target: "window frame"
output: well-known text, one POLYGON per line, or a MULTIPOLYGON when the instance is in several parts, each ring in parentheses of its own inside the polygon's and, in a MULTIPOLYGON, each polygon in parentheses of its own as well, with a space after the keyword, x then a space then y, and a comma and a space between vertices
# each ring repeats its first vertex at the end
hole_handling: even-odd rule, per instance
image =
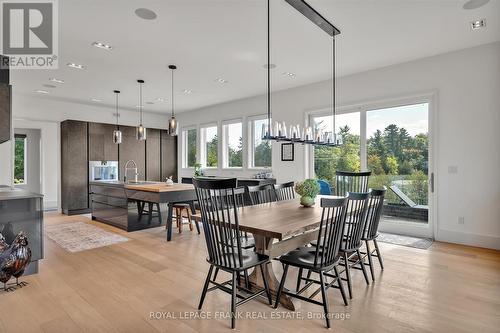
POLYGON ((222 140, 222 169, 229 170, 241 170, 245 168, 245 144, 246 136, 244 128, 244 119, 240 118, 235 119, 227 120, 222 121, 221 126, 222 136, 221 134, 222 140), (242 166, 229 166, 229 162, 228 155, 229 147, 228 142, 229 140, 228 125, 237 124, 241 124, 242 142, 242 166))
MULTIPOLYGON (((247 160, 248 170, 263 170, 267 171, 272 169, 272 154, 273 146, 271 143, 271 165, 262 167, 254 165, 255 149, 255 143, 254 139, 255 135, 255 122, 261 120, 267 120, 267 115, 263 114, 261 115, 251 116, 247 118, 247 123, 248 127, 247 128, 248 132, 247 149, 248 153, 247 156, 247 160)), ((270 119, 271 124, 273 119, 270 119)))
POLYGON ((186 126, 181 129, 181 138, 182 152, 181 156, 182 160, 182 169, 194 169, 194 166, 189 166, 188 163, 188 155, 187 150, 188 146, 187 142, 188 138, 188 131, 195 130, 196 130, 196 143, 195 141, 196 146, 195 163, 199 163, 198 161, 199 149, 198 145, 199 133, 197 126, 186 126))
POLYGON ((214 122, 210 123, 200 124, 199 134, 200 134, 198 141, 199 143, 199 162, 202 166, 203 170, 204 169, 214 170, 219 169, 221 162, 221 156, 220 152, 221 144, 221 139, 220 141, 221 136, 219 122, 214 122), (216 134, 218 139, 217 146, 217 166, 207 166, 206 163, 207 152, 206 151, 206 129, 216 127, 216 134))

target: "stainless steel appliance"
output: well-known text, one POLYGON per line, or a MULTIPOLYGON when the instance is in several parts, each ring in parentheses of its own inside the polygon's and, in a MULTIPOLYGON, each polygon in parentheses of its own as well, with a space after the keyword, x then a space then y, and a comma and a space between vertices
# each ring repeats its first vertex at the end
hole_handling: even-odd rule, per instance
POLYGON ((89 181, 118 181, 118 161, 89 161, 89 181))

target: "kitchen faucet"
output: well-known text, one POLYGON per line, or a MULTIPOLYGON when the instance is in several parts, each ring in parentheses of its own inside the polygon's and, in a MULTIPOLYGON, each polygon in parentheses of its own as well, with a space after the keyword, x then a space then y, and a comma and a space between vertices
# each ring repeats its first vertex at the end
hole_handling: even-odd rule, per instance
POLYGON ((138 181, 138 171, 136 162, 133 160, 128 160, 125 165, 124 170, 125 168, 124 182, 127 183, 128 181, 128 170, 133 170, 134 178, 134 182, 137 183, 138 181), (133 167, 131 168, 128 167, 129 163, 133 163, 133 167))

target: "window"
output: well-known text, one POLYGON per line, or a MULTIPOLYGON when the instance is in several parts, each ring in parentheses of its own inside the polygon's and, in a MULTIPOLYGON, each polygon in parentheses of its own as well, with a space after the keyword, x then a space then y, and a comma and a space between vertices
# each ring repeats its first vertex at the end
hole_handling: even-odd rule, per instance
MULTIPOLYGON (((341 114, 336 116, 336 131, 342 136, 344 144, 338 147, 314 146, 314 171, 317 178, 327 180, 333 185, 336 171, 359 171, 361 166, 360 155, 360 113, 358 112, 341 114)), ((315 131, 321 130, 325 133, 332 133, 332 115, 326 115, 322 116, 313 116, 311 122, 315 131)))
POLYGON ((26 184, 26 179, 27 181, 26 174, 26 135, 19 134, 15 134, 15 153, 14 176, 14 184, 26 184))
POLYGON ((270 140, 262 140, 263 132, 263 127, 265 128, 269 125, 266 117, 260 117, 255 119, 250 122, 250 166, 254 168, 267 168, 272 166, 272 146, 270 140))
POLYGON ((239 168, 243 167, 243 135, 242 124, 241 120, 236 122, 225 123, 223 126, 223 134, 224 138, 223 143, 224 150, 223 157, 224 163, 224 167, 233 168, 239 168))
POLYGON ((182 135, 183 145, 184 149, 183 158, 183 167, 189 168, 194 167, 196 163, 197 147, 197 132, 196 128, 189 129, 183 130, 182 135))
POLYGON ((201 162, 204 167, 212 168, 216 168, 218 165, 218 129, 217 125, 212 125, 201 128, 201 150, 202 155, 201 162))

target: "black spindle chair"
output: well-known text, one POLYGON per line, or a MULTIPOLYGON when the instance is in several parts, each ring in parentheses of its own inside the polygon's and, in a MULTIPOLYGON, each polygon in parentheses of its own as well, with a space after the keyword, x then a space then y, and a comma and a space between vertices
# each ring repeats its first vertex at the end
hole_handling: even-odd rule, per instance
POLYGON ((364 193, 368 192, 368 181, 372 171, 360 172, 353 172, 337 171, 336 173, 334 190, 334 194, 338 196, 346 196, 348 192, 364 193))
POLYGON ((266 293, 269 304, 272 304, 271 296, 267 280, 264 274, 263 266, 269 263, 269 257, 252 251, 243 249, 241 243, 238 216, 239 209, 237 203, 236 188, 236 179, 206 180, 192 179, 194 184, 201 212, 201 216, 208 254, 207 260, 210 266, 199 303, 198 309, 201 310, 207 292, 218 289, 231 294, 231 327, 235 328, 236 307, 247 302, 252 299, 266 293), (260 268, 265 288, 254 293, 244 286, 237 285, 237 280, 241 273, 257 266, 260 268), (232 274, 232 279, 221 283, 216 282, 212 275, 214 267, 232 274), (242 295, 237 291, 243 291, 249 295, 242 295), (210 284, 214 285, 209 288, 210 284))
POLYGON ((317 244, 320 244, 315 247, 301 247, 286 254, 282 255, 279 259, 284 266, 284 271, 277 294, 276 301, 274 307, 277 308, 282 293, 323 307, 327 327, 330 328, 329 311, 328 299, 326 293, 328 288, 336 288, 340 289, 345 305, 347 305, 347 300, 340 276, 337 267, 341 259, 339 251, 341 246, 345 224, 347 208, 346 204, 347 198, 321 198, 321 206, 323 209, 320 226, 318 232, 317 244), (291 292, 284 289, 286 279, 289 266, 298 267, 299 271, 297 282, 297 288, 296 292, 291 292), (319 281, 309 278, 303 278, 302 273, 304 269, 314 272, 319 274, 319 281), (309 297, 301 295, 314 284, 319 284, 320 288, 310 294, 309 297), (326 273, 333 270, 336 274, 331 282, 326 281, 326 273), (320 291, 322 295, 322 302, 313 299, 320 291), (306 285, 299 290, 301 281, 305 281, 306 285))
POLYGON ((375 189, 371 190, 370 195, 365 228, 362 239, 365 243, 366 253, 361 252, 368 257, 368 263, 373 282, 375 280, 374 273, 373 257, 377 257, 382 270, 384 269, 383 262, 376 238, 378 237, 378 228, 382 213, 385 194, 387 189, 385 186, 381 189, 375 189), (372 240, 375 248, 372 250, 369 243, 372 240))
POLYGON ((266 184, 264 185, 250 186, 246 186, 246 190, 248 195, 250 199, 251 204, 254 205, 262 204, 276 201, 276 195, 273 184, 266 184))
POLYGON ((276 201, 280 201, 291 200, 295 198, 294 183, 295 182, 286 182, 288 183, 278 184, 274 185, 275 195, 276 201))

